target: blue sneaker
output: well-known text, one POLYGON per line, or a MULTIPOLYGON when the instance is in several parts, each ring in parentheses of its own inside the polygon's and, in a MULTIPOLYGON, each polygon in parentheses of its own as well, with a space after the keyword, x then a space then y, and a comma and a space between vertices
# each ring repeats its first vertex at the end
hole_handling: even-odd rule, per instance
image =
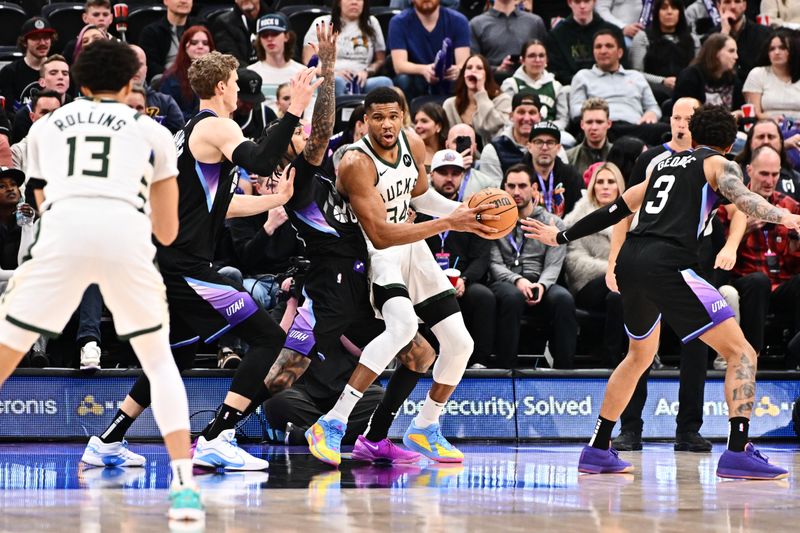
POLYGON ((760 453, 751 442, 747 444, 743 452, 735 452, 727 450, 723 453, 719 460, 716 475, 722 478, 761 480, 777 480, 787 478, 789 474, 787 470, 769 463, 768 457, 760 453))
POLYGON ((266 470, 269 465, 267 461, 253 456, 239 447, 236 441, 234 428, 221 432, 219 436, 209 441, 202 436, 198 438, 193 458, 193 465, 209 468, 222 468, 226 470, 243 471, 255 471, 266 470))
POLYGON ((109 443, 105 443, 96 436, 92 436, 87 444, 81 459, 81 461, 92 466, 105 467, 139 467, 144 466, 146 459, 142 456, 129 450, 127 441, 123 440, 118 442, 109 443))
POLYGON ((336 420, 326 421, 322 417, 304 433, 309 445, 309 451, 317 458, 323 462, 337 467, 341 462, 341 442, 346 430, 346 424, 336 420))
POLYGON ((462 453, 445 439, 441 433, 441 429, 438 423, 432 425, 426 428, 418 428, 413 421, 403 436, 403 442, 406 447, 411 450, 421 454, 435 461, 445 463, 459 463, 463 462, 464 457, 462 453))
POLYGON ((609 473, 625 473, 633 471, 634 468, 631 463, 621 460, 617 451, 612 448, 605 450, 598 449, 590 446, 584 446, 579 460, 578 471, 584 473, 598 474, 609 473))
POLYGON ((197 487, 185 487, 180 489, 171 489, 169 496, 171 504, 168 514, 169 520, 182 521, 203 521, 205 518, 205 511, 201 500, 200 493, 197 487))

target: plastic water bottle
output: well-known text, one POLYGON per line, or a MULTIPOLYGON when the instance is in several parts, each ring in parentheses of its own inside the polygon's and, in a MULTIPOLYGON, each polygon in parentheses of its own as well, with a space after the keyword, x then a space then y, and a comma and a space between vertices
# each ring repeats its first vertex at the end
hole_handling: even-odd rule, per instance
POLYGON ((24 201, 20 201, 17 206, 16 215, 17 225, 21 227, 27 226, 33 224, 34 216, 27 216, 21 211, 20 207, 26 203, 24 201))

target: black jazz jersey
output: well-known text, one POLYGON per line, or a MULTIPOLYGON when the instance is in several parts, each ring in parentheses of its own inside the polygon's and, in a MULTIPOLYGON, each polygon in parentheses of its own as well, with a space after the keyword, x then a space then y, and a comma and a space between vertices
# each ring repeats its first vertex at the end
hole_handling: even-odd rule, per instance
POLYGON ((211 110, 202 110, 185 125, 174 137, 178 153, 179 215, 180 226, 177 238, 169 247, 158 246, 158 258, 160 266, 197 261, 209 263, 213 260, 216 243, 220 238, 229 205, 238 181, 238 175, 235 171, 235 165, 225 159, 217 163, 203 163, 196 160, 189 149, 189 139, 195 126, 201 121, 216 116, 211 110))
POLYGON ((638 225, 629 233, 633 236, 661 238, 678 244, 683 248, 696 254, 702 237, 714 211, 719 204, 720 198, 707 182, 704 170, 704 160, 719 153, 706 147, 702 147, 692 151, 688 150, 674 154, 661 160, 653 167, 643 202, 638 214, 638 225))
POLYGON ((311 165, 302 154, 293 161, 292 165, 295 169, 294 190, 293 196, 286 205, 287 214, 299 237, 304 242, 307 254, 310 258, 325 256, 366 259, 367 255, 366 243, 361 229, 354 213, 337 191, 334 182, 326 174, 322 167, 311 165))

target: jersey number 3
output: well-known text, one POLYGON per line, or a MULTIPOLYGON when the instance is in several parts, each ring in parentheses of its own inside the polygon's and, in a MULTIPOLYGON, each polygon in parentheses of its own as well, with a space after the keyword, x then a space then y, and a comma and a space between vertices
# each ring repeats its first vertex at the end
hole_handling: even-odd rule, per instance
POLYGON ((657 214, 661 212, 665 206, 669 194, 674 185, 675 179, 675 175, 661 175, 655 182, 653 186, 654 190, 657 192, 655 201, 648 201, 645 206, 645 212, 649 214, 657 214))
POLYGON ((105 136, 88 136, 78 137, 74 136, 66 139, 69 147, 68 177, 74 177, 76 173, 80 176, 103 178, 108 178, 110 143, 112 138, 105 136), (91 168, 80 168, 76 169, 76 159, 86 163, 91 163, 91 168), (76 154, 81 151, 80 157, 76 154))

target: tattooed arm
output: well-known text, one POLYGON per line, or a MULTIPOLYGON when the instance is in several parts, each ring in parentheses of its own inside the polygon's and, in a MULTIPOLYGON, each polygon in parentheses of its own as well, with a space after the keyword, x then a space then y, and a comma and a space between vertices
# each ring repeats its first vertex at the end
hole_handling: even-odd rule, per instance
POLYGON ((275 362, 273 364, 265 380, 265 385, 271 394, 276 394, 291 387, 307 369, 310 363, 310 358, 305 356, 287 348, 283 348, 275 362))
POLYGON ((800 216, 794 215, 787 210, 771 204, 764 198, 748 189, 744 184, 741 169, 737 163, 729 161, 721 157, 714 157, 706 160, 706 169, 712 172, 706 172, 706 176, 712 175, 708 182, 713 186, 715 181, 720 193, 733 203, 740 210, 751 217, 771 223, 781 224, 793 229, 800 227, 800 216))
POLYGON ((334 68, 337 48, 336 43, 339 34, 334 32, 331 24, 321 24, 316 27, 318 42, 318 54, 321 65, 321 74, 324 80, 319 89, 313 112, 311 132, 303 152, 304 157, 311 165, 318 166, 322 163, 331 135, 332 137, 335 118, 335 75, 334 68))

